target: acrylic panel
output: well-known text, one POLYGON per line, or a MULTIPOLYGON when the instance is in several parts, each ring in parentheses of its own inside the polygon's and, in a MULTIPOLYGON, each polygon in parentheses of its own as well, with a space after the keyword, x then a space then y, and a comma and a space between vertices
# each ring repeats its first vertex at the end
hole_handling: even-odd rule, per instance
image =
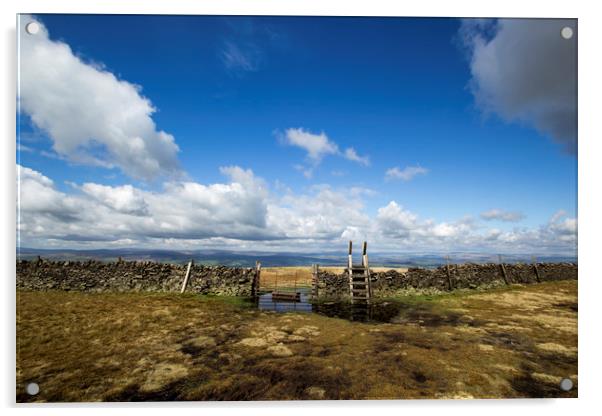
POLYGON ((22 14, 18 16, 16 335, 16 402, 67 402, 538 398, 577 397, 577 19, 360 17, 22 14))

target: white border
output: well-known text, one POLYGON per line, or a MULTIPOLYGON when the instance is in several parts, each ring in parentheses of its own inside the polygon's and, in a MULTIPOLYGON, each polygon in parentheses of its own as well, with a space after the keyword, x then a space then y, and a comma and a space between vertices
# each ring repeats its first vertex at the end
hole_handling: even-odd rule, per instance
POLYGON ((409 2, 377 0, 363 2, 351 0, 233 0, 199 1, 183 0, 144 1, 108 0, 92 3, 73 0, 4 0, 0 2, 2 31, 2 99, 0 103, 3 130, 1 175, 4 192, 3 200, 1 262, 3 269, 2 365, 0 372, 2 403, 10 413, 79 414, 84 410, 96 414, 128 414, 144 409, 149 415, 166 413, 166 408, 175 407, 178 415, 204 412, 232 414, 259 411, 263 414, 294 415, 320 411, 343 411, 347 414, 364 414, 370 407, 381 413, 394 414, 407 413, 456 415, 481 414, 485 411, 489 415, 540 411, 550 415, 580 414, 593 412, 595 401, 600 395, 600 325, 598 321, 602 276, 598 272, 600 227, 598 218, 602 210, 600 194, 601 160, 602 133, 599 120, 601 89, 599 77, 602 72, 600 48, 602 16, 595 8, 596 2, 557 1, 529 2, 524 0, 486 1, 457 0, 451 1, 422 0, 409 2), (14 285, 16 180, 15 175, 15 122, 16 38, 15 25, 17 13, 46 13, 186 14, 348 15, 379 16, 550 17, 564 17, 579 18, 579 266, 579 363, 579 399, 565 400, 486 400, 463 402, 441 401, 323 402, 229 403, 133 404, 22 406, 15 408, 14 378, 15 374, 15 312, 14 285))

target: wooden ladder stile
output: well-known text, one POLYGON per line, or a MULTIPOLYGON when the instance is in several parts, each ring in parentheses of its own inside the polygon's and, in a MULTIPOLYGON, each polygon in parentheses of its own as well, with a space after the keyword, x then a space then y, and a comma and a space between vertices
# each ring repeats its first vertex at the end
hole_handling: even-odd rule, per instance
POLYGON ((348 266, 347 268, 349 276, 349 285, 351 298, 353 299, 353 291, 354 287, 353 282, 353 277, 352 250, 352 241, 349 241, 348 250, 348 266))
POLYGON ((349 276, 350 295, 352 303, 368 303, 372 295, 370 272, 368 263, 367 248, 367 243, 364 241, 362 248, 362 258, 361 265, 355 266, 353 265, 352 256, 352 243, 350 240, 349 245, 348 267, 347 268, 349 276))
POLYGON ((319 295, 319 287, 318 289, 319 281, 319 265, 317 264, 313 264, 312 267, 312 298, 317 299, 319 295))
POLYGON ((365 241, 363 242, 362 257, 362 265, 364 268, 364 273, 367 291, 367 297, 369 300, 372 296, 372 289, 370 271, 368 262, 367 247, 367 242, 365 241))

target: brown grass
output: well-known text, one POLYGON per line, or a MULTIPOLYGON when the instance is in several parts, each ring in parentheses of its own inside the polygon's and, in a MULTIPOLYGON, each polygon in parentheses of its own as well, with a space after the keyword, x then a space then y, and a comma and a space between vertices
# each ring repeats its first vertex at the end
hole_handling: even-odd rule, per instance
POLYGON ((475 294, 455 294, 411 299, 412 308, 403 311, 394 323, 363 323, 331 318, 316 314, 261 312, 239 299, 170 294, 93 294, 54 292, 18 292, 17 337, 17 401, 229 400, 450 398, 577 397, 577 388, 563 393, 558 387, 558 379, 570 377, 577 386, 577 336, 568 322, 576 322, 577 285, 574 280, 531 285, 475 294), (37 382, 41 389, 37 396, 30 397, 23 391, 30 380, 37 382), (551 316, 562 316, 562 321, 554 321, 551 316))

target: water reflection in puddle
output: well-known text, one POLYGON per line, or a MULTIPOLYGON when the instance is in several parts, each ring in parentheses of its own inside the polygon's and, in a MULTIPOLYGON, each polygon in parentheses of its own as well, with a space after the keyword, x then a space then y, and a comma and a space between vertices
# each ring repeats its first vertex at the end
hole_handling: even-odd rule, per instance
MULTIPOLYGON (((257 305, 260 310, 283 312, 299 312, 316 313, 330 317, 363 322, 394 322, 407 313, 411 311, 410 316, 418 312, 415 306, 411 307, 400 302, 380 301, 374 301, 369 304, 353 304, 349 302, 323 302, 311 304, 310 299, 311 290, 307 288, 296 289, 300 294, 300 302, 284 301, 272 299, 272 293, 267 293, 260 295, 257 301, 257 305)), ((413 320, 418 320, 420 316, 412 316, 413 320)))
POLYGON ((327 302, 314 305, 314 312, 330 317, 362 322, 392 322, 400 313, 404 309, 402 304, 395 302, 372 301, 370 304, 343 302, 327 302))
POLYGON ((343 301, 322 302, 310 303, 311 289, 307 288, 296 289, 301 294, 299 302, 272 300, 272 293, 264 293, 256 300, 256 304, 260 310, 283 312, 298 312, 315 313, 329 317, 361 322, 372 322, 406 324, 414 324, 435 327, 445 325, 467 325, 472 326, 480 324, 474 320, 466 318, 457 313, 436 311, 428 304, 407 303, 397 300, 374 300, 369 304, 355 304, 343 301))
POLYGON ((266 310, 280 312, 312 312, 312 305, 309 301, 310 295, 310 288, 301 288, 296 291, 300 293, 300 301, 298 302, 275 300, 272 299, 272 293, 266 293, 259 296, 258 301, 258 308, 261 310, 266 310))

